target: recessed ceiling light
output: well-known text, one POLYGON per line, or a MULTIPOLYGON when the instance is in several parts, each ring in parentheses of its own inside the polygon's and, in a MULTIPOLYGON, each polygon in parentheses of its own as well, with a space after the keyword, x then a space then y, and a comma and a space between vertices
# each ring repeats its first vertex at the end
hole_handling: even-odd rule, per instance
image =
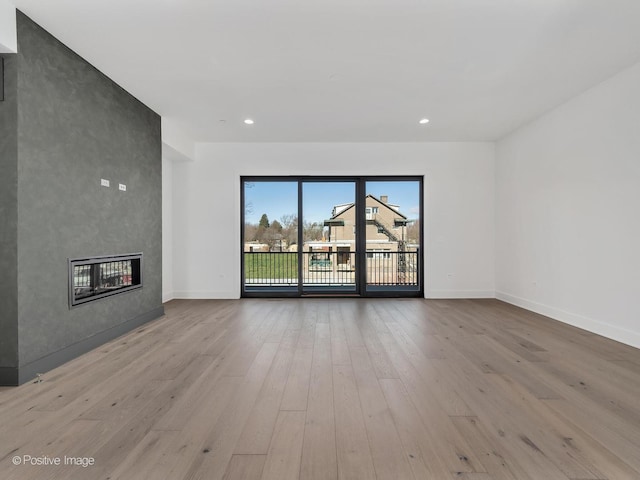
POLYGON ((421 118, 423 119, 419 120, 419 124, 425 124, 429 123, 429 119, 425 118, 421 118))
POLYGON ((253 120, 249 118, 248 118, 244 120, 244 123, 248 125, 250 125, 254 124, 254 120, 253 120))

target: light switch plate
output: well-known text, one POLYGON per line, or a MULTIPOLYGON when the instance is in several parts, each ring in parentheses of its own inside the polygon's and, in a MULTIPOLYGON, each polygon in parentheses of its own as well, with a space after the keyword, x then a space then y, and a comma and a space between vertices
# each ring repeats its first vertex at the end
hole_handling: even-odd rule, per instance
POLYGON ((126 191, 127 189, 126 185, 124 184, 119 184, 119 190, 122 191, 126 191))
POLYGON ((107 179, 101 179, 101 186, 108 187, 110 187, 110 181, 107 179))

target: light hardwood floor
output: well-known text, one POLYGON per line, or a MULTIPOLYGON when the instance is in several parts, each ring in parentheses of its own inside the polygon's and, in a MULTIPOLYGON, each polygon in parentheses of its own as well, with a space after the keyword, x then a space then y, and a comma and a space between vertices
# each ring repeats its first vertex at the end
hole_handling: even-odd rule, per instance
POLYGON ((239 479, 382 479, 551 480, 640 479, 640 351, 495 300, 333 299, 248 300, 230 301, 171 301, 164 317, 45 374, 42 382, 0 390, 0 479, 126 480, 239 479), (13 465, 12 458, 28 455, 37 458, 92 457, 96 464, 89 467, 13 465))

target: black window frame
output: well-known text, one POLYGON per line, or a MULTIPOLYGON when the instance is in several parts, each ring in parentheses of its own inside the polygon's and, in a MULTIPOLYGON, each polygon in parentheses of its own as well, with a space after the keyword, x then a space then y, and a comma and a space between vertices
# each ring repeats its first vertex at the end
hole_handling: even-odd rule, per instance
POLYGON ((300 297, 313 296, 313 294, 304 291, 303 282, 303 268, 302 249, 303 231, 299 220, 298 236, 299 254, 298 263, 298 283, 297 288, 268 287, 258 290, 251 289, 247 291, 245 287, 244 228, 245 224, 245 195, 244 186, 246 182, 297 182, 298 188, 298 203, 297 208, 298 220, 303 219, 303 202, 302 187, 305 182, 329 183, 334 182, 355 182, 355 190, 356 225, 360 225, 359 230, 356 234, 356 265, 360 265, 357 269, 356 287, 355 291, 318 291, 317 294, 339 297, 343 296, 376 297, 424 297, 425 285, 425 268, 424 227, 425 223, 424 212, 424 188, 425 180, 424 175, 356 176, 309 176, 299 175, 295 176, 269 175, 261 176, 241 175, 240 180, 240 239, 241 297, 245 298, 258 297, 300 297), (419 182, 419 205, 421 229, 418 255, 420 259, 418 269, 418 288, 414 290, 387 287, 367 289, 366 268, 362 268, 367 259, 366 254, 366 214, 365 210, 366 188, 366 183, 378 181, 408 181, 419 182))

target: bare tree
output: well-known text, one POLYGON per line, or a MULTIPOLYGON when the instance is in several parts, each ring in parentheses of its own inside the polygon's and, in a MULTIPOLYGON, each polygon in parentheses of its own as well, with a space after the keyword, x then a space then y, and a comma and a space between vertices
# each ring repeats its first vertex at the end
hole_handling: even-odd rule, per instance
POLYGON ((244 228, 244 241, 246 242, 255 241, 257 240, 256 236, 258 228, 257 225, 249 223, 245 223, 244 228))
POLYGON ((293 214, 286 214, 281 216, 280 221, 282 227, 282 232, 283 238, 287 243, 289 245, 297 244, 298 238, 298 220, 297 215, 293 214))
POLYGON ((407 226, 406 235, 406 242, 415 244, 419 243, 421 232, 421 223, 418 218, 409 222, 407 226))
MULTIPOLYGON (((250 201, 245 201, 245 217, 250 216, 253 212, 253 203, 250 201)), ((256 185, 252 182, 245 182, 244 186, 246 190, 252 188, 256 185)))
POLYGON ((283 227, 281 223, 276 220, 275 220, 271 223, 270 227, 274 232, 281 233, 283 229, 283 227))
POLYGON ((305 242, 310 241, 317 241, 322 240, 323 236, 323 224, 318 222, 304 222, 303 227, 303 239, 305 242))

